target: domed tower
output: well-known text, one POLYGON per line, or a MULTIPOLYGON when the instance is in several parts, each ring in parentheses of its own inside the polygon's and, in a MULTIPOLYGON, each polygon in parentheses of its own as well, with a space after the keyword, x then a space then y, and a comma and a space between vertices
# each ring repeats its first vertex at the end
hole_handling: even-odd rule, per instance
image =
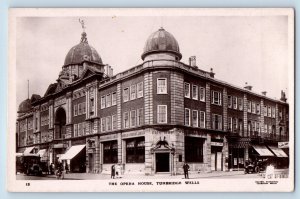
POLYGON ((103 71, 104 70, 104 66, 101 58, 97 51, 91 46, 88 43, 86 31, 81 34, 81 39, 80 43, 71 48, 67 54, 65 58, 65 61, 61 71, 59 75, 59 79, 67 81, 71 81, 78 79, 81 75, 84 70, 88 67, 91 67, 99 71, 103 71))
POLYGON ((144 49, 144 51, 141 57, 144 61, 155 60, 163 60, 161 59, 170 60, 174 60, 179 61, 182 57, 182 56, 180 52, 178 43, 174 36, 163 28, 160 28, 159 30, 151 34, 146 42, 144 49))

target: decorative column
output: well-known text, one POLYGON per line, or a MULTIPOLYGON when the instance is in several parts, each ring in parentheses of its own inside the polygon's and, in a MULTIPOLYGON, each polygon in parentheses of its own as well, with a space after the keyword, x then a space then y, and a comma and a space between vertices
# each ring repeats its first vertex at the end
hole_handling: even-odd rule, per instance
POLYGON ((72 92, 68 92, 66 95, 66 132, 65 137, 67 138, 71 138, 72 136, 72 92))
POLYGON ((151 71, 150 73, 145 73, 144 76, 144 109, 145 115, 144 113, 145 119, 145 123, 146 125, 151 124, 153 124, 153 79, 151 71))
POLYGON ((228 117, 227 115, 228 103, 227 88, 224 88, 223 91, 223 127, 224 129, 222 130, 227 131, 228 127, 228 117))
POLYGON ((153 175, 154 173, 154 169, 152 165, 152 163, 154 160, 152 157, 151 149, 153 141, 153 139, 152 130, 148 128, 144 130, 145 132, 145 175, 153 175))
POLYGON ((260 104, 261 108, 260 123, 260 132, 259 136, 264 137, 264 131, 265 133, 264 124, 264 101, 262 98, 260 104))
POLYGON ((207 167, 206 168, 206 172, 211 172, 211 135, 209 134, 207 134, 207 139, 205 141, 205 146, 206 150, 204 151, 206 151, 205 158, 207 167))
POLYGON ((279 122, 279 116, 278 112, 279 112, 278 108, 278 104, 276 102, 275 111, 275 125, 276 133, 275 131, 276 135, 276 138, 279 138, 279 124, 280 120, 279 122))
POLYGON ((223 171, 229 171, 228 163, 229 159, 229 146, 228 141, 226 137, 226 135, 223 139, 223 147, 222 151, 223 157, 222 161, 223 163, 223 171))
POLYGON ((117 98, 117 129, 120 130, 122 125, 122 115, 121 104, 122 106, 121 98, 121 94, 122 90, 121 87, 121 83, 118 83, 117 86, 117 94, 116 92, 117 98))

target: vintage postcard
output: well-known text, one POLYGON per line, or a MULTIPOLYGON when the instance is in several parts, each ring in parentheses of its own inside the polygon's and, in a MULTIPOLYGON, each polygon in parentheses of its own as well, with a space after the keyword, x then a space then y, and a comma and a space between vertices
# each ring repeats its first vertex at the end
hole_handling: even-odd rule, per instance
POLYGON ((208 9, 192 8, 170 9, 166 8, 126 9, 105 8, 81 9, 50 9, 12 8, 9 12, 9 71, 7 189, 13 192, 289 192, 294 190, 294 12, 292 8, 245 9, 208 9))

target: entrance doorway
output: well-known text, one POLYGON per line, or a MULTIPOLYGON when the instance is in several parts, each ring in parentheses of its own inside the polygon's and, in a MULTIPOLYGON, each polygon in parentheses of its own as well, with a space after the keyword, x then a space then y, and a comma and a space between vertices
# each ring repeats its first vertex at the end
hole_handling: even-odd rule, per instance
POLYGON ((169 153, 156 153, 156 172, 170 172, 170 157, 169 153))

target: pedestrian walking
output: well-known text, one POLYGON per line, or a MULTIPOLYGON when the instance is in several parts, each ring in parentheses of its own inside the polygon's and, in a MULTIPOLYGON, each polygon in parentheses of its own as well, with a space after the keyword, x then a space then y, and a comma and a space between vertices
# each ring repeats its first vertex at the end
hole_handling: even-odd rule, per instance
POLYGON ((189 166, 185 161, 183 167, 185 179, 189 179, 189 175, 188 172, 190 167, 189 166))
POLYGON ((111 178, 113 178, 114 180, 115 176, 115 165, 112 165, 111 168, 111 178))
POLYGON ((67 175, 69 172, 69 167, 67 161, 65 163, 65 171, 67 175))
POLYGON ((116 178, 121 178, 121 165, 119 162, 115 167, 116 178))

